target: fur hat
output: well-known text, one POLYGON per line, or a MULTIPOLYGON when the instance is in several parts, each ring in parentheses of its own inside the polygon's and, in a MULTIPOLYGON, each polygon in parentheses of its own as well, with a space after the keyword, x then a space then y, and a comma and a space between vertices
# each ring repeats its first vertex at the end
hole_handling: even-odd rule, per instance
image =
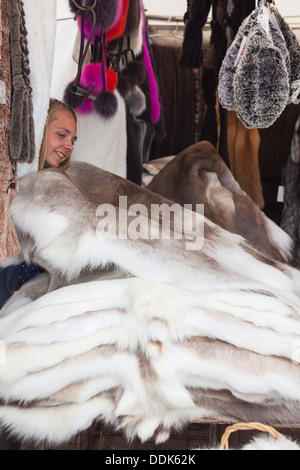
MULTIPOLYGON (((249 33, 255 26, 257 24, 256 19, 256 13, 254 10, 244 21, 231 45, 228 49, 220 69, 219 76, 218 90, 219 100, 223 107, 228 110, 235 110, 233 87, 233 79, 237 68, 238 58, 244 37, 248 37, 249 33)), ((290 56, 283 36, 280 31, 269 21, 270 35, 273 42, 274 46, 278 48, 286 65, 288 73, 290 70, 290 56)))
POLYGON ((270 4, 269 8, 272 14, 273 13, 277 22, 283 37, 285 41, 289 56, 290 63, 289 80, 290 91, 289 96, 289 103, 293 102, 296 99, 300 92, 300 46, 298 41, 294 33, 279 12, 275 5, 270 4))
POLYGON ((280 30, 270 21, 269 20, 270 39, 271 38, 273 43, 275 47, 277 47, 280 52, 282 56, 282 58, 286 66, 289 75, 291 68, 290 57, 285 40, 280 30))
POLYGON ((233 80, 234 74, 236 70, 236 66, 235 62, 239 53, 243 40, 243 38, 248 36, 250 30, 255 25, 255 21, 253 13, 244 20, 237 33, 231 45, 227 51, 219 72, 218 94, 219 100, 222 106, 226 109, 230 111, 235 109, 233 97, 233 80))
POLYGON ((266 128, 274 123, 286 107, 289 95, 289 78, 287 68, 280 51, 273 43, 271 39, 261 25, 257 24, 250 32, 245 50, 239 61, 233 80, 234 101, 236 111, 240 119, 247 128, 266 128))

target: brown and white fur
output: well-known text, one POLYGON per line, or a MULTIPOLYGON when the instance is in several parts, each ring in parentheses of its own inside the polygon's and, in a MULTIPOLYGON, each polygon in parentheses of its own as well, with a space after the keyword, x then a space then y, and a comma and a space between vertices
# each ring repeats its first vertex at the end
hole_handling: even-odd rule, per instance
MULTIPOLYGON (((159 170, 147 187, 148 189, 182 205, 190 203, 195 211, 197 204, 204 204, 204 213, 207 218, 228 231, 239 234, 246 239, 248 243, 267 256, 282 262, 287 262, 291 260, 292 242, 291 237, 267 217, 246 193, 240 187, 232 175, 229 169, 212 144, 206 141, 201 141, 187 148, 169 161, 162 167, 158 159, 155 164, 159 170)), ((147 165, 151 167, 151 162, 147 165)))
POLYGON ((299 361, 300 319, 300 273, 287 265, 266 257, 252 247, 240 236, 224 229, 204 218, 204 242, 198 250, 186 250, 187 238, 164 240, 100 239, 96 232, 98 220, 96 213, 99 204, 108 203, 118 208, 118 195, 128 195, 128 205, 142 201, 146 207, 155 203, 174 204, 159 195, 90 165, 78 162, 71 165, 67 175, 57 170, 47 170, 21 178, 12 209, 12 216, 25 256, 43 266, 59 281, 66 285, 43 295, 47 276, 31 280, 31 289, 39 288, 35 299, 23 305, 19 304, 0 320, 0 346, 5 345, 5 360, 0 365, 0 421, 19 435, 53 443, 63 442, 98 419, 124 431, 129 439, 137 436, 144 441, 154 436, 158 442, 167 438, 171 429, 177 428, 194 419, 208 418, 229 421, 260 421, 266 423, 300 423, 300 372, 299 361), (99 278, 102 268, 114 265, 124 273, 112 279, 99 278), (94 270, 92 280, 77 283, 81 272, 94 270))
POLYGON ((300 423, 300 366, 293 358, 299 340, 300 330, 299 313, 290 310, 288 306, 260 292, 256 292, 257 303, 247 302, 252 295, 228 288, 226 293, 216 284, 213 293, 202 290, 195 292, 154 281, 146 281, 132 276, 107 280, 103 278, 65 287, 51 292, 20 308, 0 320, 0 339, 6 346, 5 360, 0 365, 0 420, 17 434, 29 439, 45 440, 55 445, 69 439, 78 432, 88 427, 97 419, 124 432, 129 439, 137 436, 143 441, 154 437, 159 442, 167 438, 171 429, 177 429, 194 419, 210 418, 228 422, 243 421, 256 421, 272 425, 279 423, 300 423))
MULTIPOLYGON (((150 209, 153 204, 172 206, 173 202, 131 182, 86 163, 76 162, 71 165, 67 175, 57 170, 51 169, 24 177, 19 181, 19 191, 12 206, 11 214, 22 248, 25 258, 43 266, 52 276, 51 288, 55 286, 59 277, 64 276, 70 281, 78 276, 82 270, 100 268, 112 264, 133 275, 146 279, 153 279, 190 289, 212 289, 216 282, 225 287, 235 285, 237 289, 263 289, 267 292, 277 289, 286 296, 294 295, 298 288, 294 283, 294 277, 298 278, 298 273, 282 264, 267 258, 253 248, 241 237, 221 228, 206 218, 196 222, 199 226, 204 223, 204 243, 199 250, 186 251, 187 238, 176 239, 175 234, 171 240, 149 239, 149 234, 145 234, 145 239, 133 240, 129 239, 99 239, 96 232, 98 222, 97 209, 101 204, 112 204, 119 216, 119 196, 127 196, 129 208, 132 204, 139 203, 150 209)), ((125 214, 128 218, 127 224, 131 223, 130 214, 125 214)))

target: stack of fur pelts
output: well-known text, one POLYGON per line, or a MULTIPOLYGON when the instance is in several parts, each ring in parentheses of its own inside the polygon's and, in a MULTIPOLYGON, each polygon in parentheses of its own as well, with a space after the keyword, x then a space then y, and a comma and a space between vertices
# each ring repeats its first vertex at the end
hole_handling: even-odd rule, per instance
POLYGON ((246 128, 267 128, 275 122, 289 103, 293 102, 299 93, 300 89, 300 48, 296 37, 275 6, 262 0, 257 8, 245 19, 227 52, 220 70, 219 77, 218 93, 220 102, 225 109, 236 111, 239 118, 246 128))
MULTIPOLYGON (((300 368, 299 364, 300 310, 299 272, 256 251, 239 236, 228 232, 213 223, 179 207, 177 216, 187 224, 183 230, 176 226, 170 229, 169 238, 158 237, 154 224, 151 238, 148 232, 148 217, 133 216, 138 201, 148 210, 154 204, 166 204, 167 210, 174 203, 130 182, 87 164, 78 162, 72 164, 67 174, 51 169, 26 176, 20 180, 20 188, 12 207, 12 217, 21 239, 23 253, 46 268, 57 283, 57 289, 47 293, 49 276, 44 273, 25 284, 2 310, 0 324, 0 422, 14 434, 58 445, 99 420, 123 431, 128 438, 138 437, 144 441, 154 436, 157 442, 168 439, 170 429, 178 429, 194 419, 210 418, 231 422, 300 423, 300 368), (140 236, 112 236, 109 220, 130 234, 135 226, 140 236), (101 207, 110 214, 106 231, 99 230, 101 207), (115 271, 110 275, 101 274, 101 269, 115 265, 115 271), (119 196, 126 196, 129 210, 120 202, 119 196), (195 233, 200 236, 195 247, 195 233)), ((287 250, 284 239, 282 249, 287 250)))

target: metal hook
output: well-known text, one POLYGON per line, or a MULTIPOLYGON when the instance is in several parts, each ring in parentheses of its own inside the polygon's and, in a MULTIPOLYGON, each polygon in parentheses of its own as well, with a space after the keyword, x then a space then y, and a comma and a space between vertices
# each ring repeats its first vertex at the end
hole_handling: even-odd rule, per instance
MULTIPOLYGON (((79 84, 81 76, 83 65, 90 45, 93 37, 96 26, 96 15, 94 9, 98 0, 94 0, 93 6, 87 6, 83 7, 77 4, 76 0, 72 0, 73 4, 75 5, 78 10, 75 15, 74 20, 76 21, 80 13, 83 13, 82 18, 82 22, 84 22, 84 12, 91 12, 93 19, 93 25, 85 48, 79 61, 77 74, 74 82, 69 87, 69 91, 74 94, 88 98, 90 97, 95 86, 95 83, 91 85, 90 89, 86 90, 80 87, 79 84)), ((83 34, 83 27, 81 34, 83 34)))

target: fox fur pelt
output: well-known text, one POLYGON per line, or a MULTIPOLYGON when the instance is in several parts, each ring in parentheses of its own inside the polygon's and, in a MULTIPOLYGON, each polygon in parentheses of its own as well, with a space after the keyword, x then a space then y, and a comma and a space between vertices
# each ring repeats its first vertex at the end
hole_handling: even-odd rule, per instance
POLYGON ((188 231, 182 239, 174 237, 168 240, 100 238, 96 234, 96 211, 100 204, 109 203, 117 208, 119 195, 127 195, 129 204, 143 202, 146 208, 155 203, 173 204, 160 196, 120 178, 85 164, 72 164, 67 175, 57 170, 47 170, 21 178, 12 209, 12 216, 25 256, 47 268, 57 289, 47 292, 49 275, 45 273, 32 280, 12 297, 7 311, 4 305, 0 322, 0 421, 16 435, 58 444, 89 427, 94 420, 101 420, 123 431, 129 439, 137 436, 144 441, 152 437, 158 442, 167 439, 171 429, 178 428, 195 419, 208 418, 229 421, 259 421, 267 424, 282 423, 300 423, 300 369, 299 364, 300 316, 300 273, 287 265, 267 258, 247 244, 242 237, 228 232, 206 219, 197 219, 195 225, 203 223, 204 241, 198 249, 187 250, 191 235, 188 231), (100 275, 102 268, 115 266, 114 276, 100 275), (92 278, 80 280, 85 270, 92 278))

